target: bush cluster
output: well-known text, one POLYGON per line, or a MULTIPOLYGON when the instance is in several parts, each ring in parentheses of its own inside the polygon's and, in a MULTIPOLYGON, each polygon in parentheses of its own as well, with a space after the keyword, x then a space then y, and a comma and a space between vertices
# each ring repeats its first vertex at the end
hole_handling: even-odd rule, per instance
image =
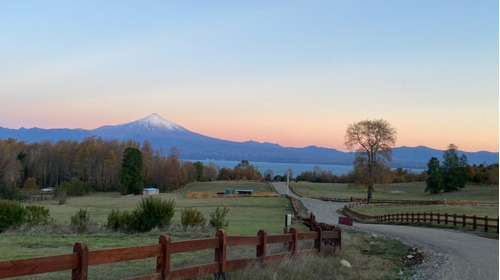
POLYGON ((23 207, 16 202, 12 201, 4 200, 0 200, 0 232, 2 232, 13 226, 19 226, 24 223, 24 218, 25 212, 23 207))
POLYGON ((88 230, 87 229, 90 223, 90 215, 86 209, 80 209, 75 215, 71 217, 71 227, 79 233, 83 233, 88 230))
POLYGON ((24 207, 25 213, 25 223, 29 225, 30 226, 34 226, 47 224, 51 222, 52 220, 48 209, 43 206, 32 205, 28 205, 24 207))
POLYGON ((11 227, 17 227, 22 225, 27 224, 31 226, 45 224, 49 223, 51 219, 49 212, 49 210, 42 206, 36 206, 30 205, 23 207, 18 202, 6 200, 0 200, 0 232, 4 231, 11 227))
POLYGON ((108 215, 107 228, 115 231, 120 230, 131 233, 136 232, 146 232, 150 231, 154 228, 164 228, 168 226, 174 214, 175 201, 171 199, 165 200, 158 197, 151 196, 147 198, 143 198, 135 210, 130 213, 127 211, 114 210, 108 215))
POLYGON ((222 208, 217 207, 215 211, 210 214, 210 219, 209 224, 216 229, 223 229, 228 227, 229 223, 230 222, 226 221, 226 217, 229 211, 229 208, 225 207, 221 209, 222 208))
POLYGON ((191 208, 185 208, 181 213, 181 223, 185 229, 188 227, 203 226, 207 225, 206 224, 206 220, 202 213, 199 210, 191 208))

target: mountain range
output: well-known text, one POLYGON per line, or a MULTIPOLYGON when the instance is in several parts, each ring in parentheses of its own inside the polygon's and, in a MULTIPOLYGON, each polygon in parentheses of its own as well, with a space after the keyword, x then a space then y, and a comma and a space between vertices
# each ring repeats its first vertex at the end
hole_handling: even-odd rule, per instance
MULTIPOLYGON (((175 147, 179 150, 181 158, 187 159, 242 160, 265 162, 326 164, 345 165, 351 165, 354 158, 354 152, 343 152, 335 149, 310 146, 302 148, 284 147, 278 144, 268 143, 262 143, 254 141, 238 142, 214 138, 190 131, 181 126, 171 122, 156 114, 152 114, 144 118, 133 122, 118 125, 106 126, 90 130, 82 129, 52 129, 30 128, 11 129, 0 127, 0 139, 14 138, 20 141, 25 141, 29 143, 45 141, 73 140, 80 141, 88 137, 95 136, 110 139, 126 140, 131 139, 141 142, 148 139, 156 149, 168 154, 171 147, 175 147)), ((442 158, 443 151, 429 148, 424 146, 408 147, 393 147, 393 167, 412 168, 424 168, 431 157, 442 158)), ((459 151, 459 155, 463 154, 467 156, 469 164, 479 164, 484 163, 491 164, 499 162, 499 153, 495 153, 483 151, 479 152, 465 152, 459 151)))

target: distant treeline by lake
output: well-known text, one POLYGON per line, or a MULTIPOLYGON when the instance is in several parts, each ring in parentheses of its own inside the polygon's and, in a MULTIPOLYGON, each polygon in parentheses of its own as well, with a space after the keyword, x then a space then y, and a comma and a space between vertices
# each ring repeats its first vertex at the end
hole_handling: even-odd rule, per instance
MULTIPOLYGON (((339 176, 346 175, 353 170, 353 165, 340 165, 318 164, 287 163, 265 162, 249 162, 257 168, 260 173, 264 174, 270 170, 272 172, 273 176, 278 175, 282 176, 286 174, 288 170, 291 170, 294 177, 304 172, 308 171, 312 171, 316 168, 319 168, 323 171, 331 171, 334 175, 339 176)), ((215 160, 205 159, 207 160, 200 160, 186 159, 186 161, 196 162, 199 161, 203 163, 204 165, 208 165, 210 162, 214 162, 218 168, 232 168, 236 166, 241 162, 237 161, 215 160)), ((424 169, 403 168, 411 172, 418 174, 426 170, 424 169)))

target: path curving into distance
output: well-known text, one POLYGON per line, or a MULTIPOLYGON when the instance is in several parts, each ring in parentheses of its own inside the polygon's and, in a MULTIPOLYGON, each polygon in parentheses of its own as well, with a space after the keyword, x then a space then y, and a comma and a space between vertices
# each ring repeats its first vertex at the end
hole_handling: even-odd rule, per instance
MULTIPOLYGON (((359 230, 385 236, 399 240, 411 246, 416 247, 423 251, 426 262, 416 268, 416 275, 411 279, 448 280, 499 279, 499 240, 484 238, 471 234, 445 229, 428 228, 407 226, 353 223, 353 229, 359 230)), ((307 209, 315 214, 317 221, 334 225, 338 225, 338 219, 341 215, 335 211, 350 203, 329 202, 313 199, 299 197, 290 192, 291 197, 301 201, 307 209)), ((273 183, 274 188, 281 194, 287 194, 286 183, 273 183)))

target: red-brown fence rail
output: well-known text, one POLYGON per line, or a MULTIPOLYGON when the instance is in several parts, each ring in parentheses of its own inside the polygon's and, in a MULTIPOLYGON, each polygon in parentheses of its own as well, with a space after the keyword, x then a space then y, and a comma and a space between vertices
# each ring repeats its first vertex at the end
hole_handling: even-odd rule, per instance
POLYGON ((345 212, 355 217, 365 220, 370 220, 380 222, 382 223, 387 222, 421 223, 432 223, 465 227, 470 225, 474 231, 478 228, 484 228, 485 233, 491 228, 496 228, 496 232, 499 233, 499 218, 489 218, 488 216, 482 217, 477 217, 476 215, 468 216, 464 214, 458 215, 459 214, 437 213, 408 213, 410 212, 405 213, 387 214, 383 215, 373 216, 362 214, 353 210, 352 208, 363 206, 366 204, 352 204, 344 206, 345 212))
POLYGON ((169 235, 161 235, 158 244, 135 247, 90 251, 85 243, 75 243, 72 254, 24 259, 0 261, 0 278, 5 278, 68 270, 72 270, 72 280, 84 280, 88 278, 88 270, 89 266, 151 258, 157 258, 156 273, 131 279, 184 279, 213 274, 217 280, 224 278, 225 272, 241 268, 253 263, 265 264, 297 256, 314 255, 322 251, 329 252, 335 252, 340 245, 340 230, 324 231, 319 226, 315 232, 298 232, 294 227, 282 235, 269 235, 261 229, 256 236, 227 236, 224 230, 218 230, 215 238, 210 238, 195 240, 172 242, 169 235), (178 253, 198 251, 207 249, 214 249, 214 262, 207 264, 172 270, 170 264, 171 256, 178 253), (228 246, 256 246, 256 257, 248 259, 226 260, 226 250, 228 246), (288 244, 288 251, 284 253, 271 255, 267 253, 267 244, 280 243, 288 244), (314 248, 307 250, 299 250, 298 243, 302 240, 314 240, 314 248))
MULTIPOLYGON (((377 204, 400 205, 459 205, 466 206, 464 205, 477 206, 497 206, 500 204, 495 202, 483 202, 475 200, 391 200, 373 199, 371 203, 377 204)), ((317 199, 325 201, 338 202, 349 202, 366 203, 366 198, 352 198, 354 197, 346 198, 333 198, 318 196, 306 196, 309 198, 317 199)))

